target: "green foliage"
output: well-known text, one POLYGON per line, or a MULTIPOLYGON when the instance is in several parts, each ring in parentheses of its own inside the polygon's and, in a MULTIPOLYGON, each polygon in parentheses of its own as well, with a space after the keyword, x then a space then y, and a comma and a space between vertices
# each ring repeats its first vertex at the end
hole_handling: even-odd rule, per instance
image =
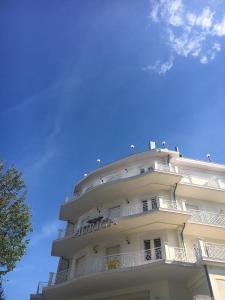
POLYGON ((4 294, 3 283, 2 285, 2 280, 0 280, 0 300, 5 300, 4 294))
POLYGON ((10 271, 14 269, 17 261, 19 261, 24 254, 29 241, 26 237, 28 233, 32 231, 30 220, 30 212, 29 208, 25 203, 26 190, 24 181, 23 181, 21 172, 19 172, 16 168, 12 167, 6 170, 5 171, 3 162, 0 162, 0 265, 5 267, 4 271, 0 269, 0 277, 10 271))

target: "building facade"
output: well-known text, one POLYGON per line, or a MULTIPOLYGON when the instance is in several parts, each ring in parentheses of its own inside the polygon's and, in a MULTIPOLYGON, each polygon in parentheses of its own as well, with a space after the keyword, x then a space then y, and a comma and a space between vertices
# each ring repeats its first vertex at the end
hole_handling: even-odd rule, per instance
POLYGON ((182 157, 178 151, 171 151, 167 149, 153 149, 142 153, 132 155, 102 167, 87 176, 75 186, 74 196, 63 203, 60 209, 60 219, 66 221, 67 225, 65 230, 59 230, 58 238, 52 242, 52 255, 60 257, 57 272, 50 273, 48 283, 40 282, 36 294, 31 295, 31 300, 112 300, 116 299, 130 300, 134 299, 145 300, 225 300, 225 166, 218 164, 190 159, 182 157))

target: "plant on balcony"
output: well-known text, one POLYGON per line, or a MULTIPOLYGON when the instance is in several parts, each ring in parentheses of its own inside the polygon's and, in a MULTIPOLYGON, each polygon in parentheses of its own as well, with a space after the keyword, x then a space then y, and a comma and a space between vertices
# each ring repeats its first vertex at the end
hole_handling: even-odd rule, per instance
POLYGON ((0 279, 1 281, 1 276, 14 269, 17 261, 19 261, 24 254, 29 240, 25 238, 31 230, 30 217, 30 211, 28 207, 25 203, 25 199, 26 193, 25 184, 22 178, 22 174, 15 168, 11 167, 6 170, 4 168, 4 164, 0 160, 0 279))
POLYGON ((113 260, 111 260, 107 261, 107 266, 108 270, 118 269, 120 265, 119 261, 115 259, 113 260))

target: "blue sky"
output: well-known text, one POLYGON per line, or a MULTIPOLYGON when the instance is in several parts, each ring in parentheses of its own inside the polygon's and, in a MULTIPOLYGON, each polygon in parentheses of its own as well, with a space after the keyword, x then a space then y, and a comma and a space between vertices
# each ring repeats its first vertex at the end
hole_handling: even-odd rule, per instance
POLYGON ((56 270, 57 258, 50 257, 51 241, 56 235, 57 228, 64 225, 58 221, 59 207, 66 196, 72 194, 74 183, 90 171, 97 168, 96 159, 101 158, 103 164, 130 154, 129 144, 135 144, 135 151, 146 150, 150 139, 156 140, 159 146, 164 139, 171 149, 177 144, 184 155, 204 160, 209 152, 214 161, 225 163, 225 17, 225 4, 220 0, 197 1, 167 0, 156 1, 142 0, 97 0, 93 1, 51 0, 31 1, 0 1, 0 58, 1 62, 0 75, 0 137, 1 141, 0 158, 6 160, 8 164, 14 164, 23 171, 28 190, 27 201, 31 207, 34 232, 31 236, 31 242, 26 254, 13 272, 7 276, 6 291, 7 300, 28 299, 31 292, 35 292, 39 280, 46 281, 48 277, 48 272, 56 270))

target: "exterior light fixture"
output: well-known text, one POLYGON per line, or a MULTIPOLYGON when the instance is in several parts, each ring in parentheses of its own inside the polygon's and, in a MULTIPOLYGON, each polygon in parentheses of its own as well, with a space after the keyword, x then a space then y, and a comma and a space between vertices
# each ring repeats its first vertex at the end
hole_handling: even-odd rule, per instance
POLYGON ((86 174, 85 172, 84 177, 87 177, 87 173, 86 174))
POLYGON ((211 154, 209 152, 206 156, 209 161, 211 162, 211 154))
POLYGON ((164 149, 166 146, 166 141, 162 141, 162 145, 164 149))
POLYGON ((133 145, 132 143, 130 146, 131 149, 134 149, 135 147, 134 143, 133 145))
POLYGON ((102 162, 100 161, 102 160, 98 158, 96 161, 98 163, 102 162))

